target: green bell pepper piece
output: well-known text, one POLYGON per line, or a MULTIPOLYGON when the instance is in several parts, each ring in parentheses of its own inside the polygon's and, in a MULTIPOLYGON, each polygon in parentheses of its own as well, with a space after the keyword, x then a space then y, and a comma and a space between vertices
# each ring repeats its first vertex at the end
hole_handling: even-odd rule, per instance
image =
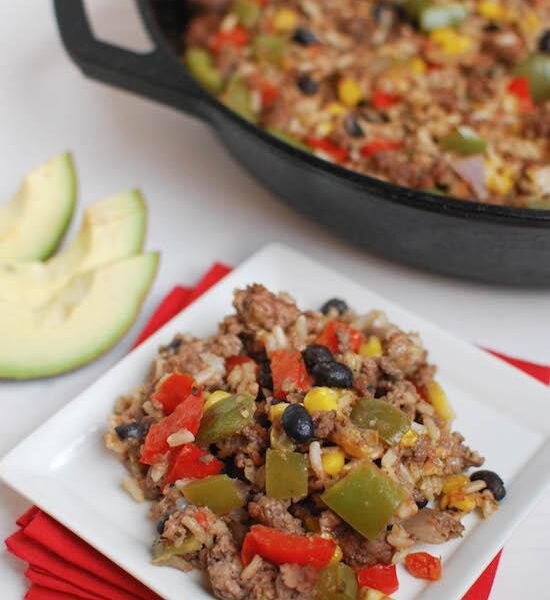
POLYGON ((329 565, 321 570, 316 586, 315 595, 315 600, 356 600, 358 592, 358 584, 356 575, 352 568, 341 562, 340 563, 329 565))
POLYGON ((532 199, 534 200, 529 200, 526 205, 527 208, 541 210, 550 210, 550 200, 536 199, 532 199))
POLYGON ((175 556, 182 556, 196 551, 200 549, 202 545, 193 535, 188 535, 180 545, 169 544, 162 541, 156 541, 152 547, 153 564, 162 564, 168 561, 175 556))
POLYGON ((280 63, 287 49, 287 43, 283 38, 275 35, 262 34, 254 37, 252 44, 252 51, 256 58, 272 63, 276 64, 280 63))
POLYGON ((550 98, 550 53, 535 52, 528 56, 515 70, 516 74, 527 78, 529 82, 529 87, 533 100, 538 103, 543 102, 550 98))
POLYGON ((261 10, 259 3, 253 0, 238 0, 234 7, 234 11, 238 18, 240 24, 249 29, 255 26, 259 19, 260 18, 261 10))
POLYGON ((444 137, 440 140, 441 144, 445 149, 454 151, 463 155, 470 155, 483 153, 487 147, 487 142, 473 130, 466 126, 459 126, 454 132, 444 137))
POLYGON ((196 438, 197 444, 205 446, 239 433, 246 427, 254 423, 254 413, 256 408, 254 397, 249 394, 244 393, 230 396, 219 401, 204 413, 196 438))
POLYGON ((224 103, 243 118, 253 123, 257 123, 257 116, 253 111, 251 105, 251 93, 249 88, 246 83, 242 81, 239 77, 232 77, 228 83, 227 87, 223 96, 224 103))
POLYGON ((268 449, 266 459, 266 492, 267 496, 280 500, 305 497, 308 493, 308 469, 306 456, 299 452, 287 452, 279 450, 268 449))
POLYGON ((347 475, 323 493, 322 500, 348 524, 369 540, 375 539, 385 528, 389 520, 403 502, 407 496, 406 490, 370 461, 363 461, 347 475))
POLYGON ((239 485, 239 481, 224 474, 207 477, 203 479, 193 481, 189 483, 182 489, 182 493, 185 499, 191 504, 198 506, 205 506, 211 509, 215 513, 219 515, 223 515, 243 506, 245 498, 240 492, 239 485))
POLYGON ((403 435, 410 429, 411 421, 402 411, 390 405, 389 403, 382 399, 363 397, 358 400, 353 409, 350 416, 353 423, 359 427, 365 429, 371 429, 377 431, 380 437, 390 445, 394 445, 398 443, 403 435))
POLYGON ((408 18, 419 26, 422 31, 429 32, 436 29, 455 26, 464 21, 468 13, 467 9, 462 3, 452 3, 444 5, 435 5, 429 0, 407 0, 404 5, 405 12, 408 18))
POLYGON ((266 129, 270 134, 284 142, 307 153, 311 153, 312 151, 310 147, 293 136, 280 129, 273 127, 266 129))
POLYGON ((221 92, 223 85, 223 80, 221 75, 218 70, 214 67, 211 56, 208 51, 201 48, 192 47, 188 49, 184 56, 184 62, 191 74, 206 88, 214 94, 221 92))

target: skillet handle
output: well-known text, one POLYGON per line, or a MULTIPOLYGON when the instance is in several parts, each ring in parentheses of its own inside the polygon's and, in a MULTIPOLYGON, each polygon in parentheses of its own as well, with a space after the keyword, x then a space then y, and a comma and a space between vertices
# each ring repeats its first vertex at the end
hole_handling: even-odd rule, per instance
POLYGON ((62 41, 68 53, 83 72, 87 76, 160 102, 200 117, 204 106, 208 102, 206 93, 185 70, 176 58, 158 39, 155 19, 147 0, 137 0, 138 7, 143 18, 148 32, 156 46, 150 53, 140 53, 127 50, 99 40, 94 37, 85 8, 83 0, 54 0, 55 13, 62 41))

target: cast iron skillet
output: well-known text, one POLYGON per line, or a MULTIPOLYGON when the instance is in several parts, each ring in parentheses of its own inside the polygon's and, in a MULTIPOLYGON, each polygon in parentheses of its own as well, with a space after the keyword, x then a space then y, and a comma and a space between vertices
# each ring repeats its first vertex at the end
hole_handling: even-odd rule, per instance
POLYGON ((86 75, 150 98, 192 114, 208 122, 228 149, 252 174, 295 209, 351 241, 387 257, 436 272, 488 282, 528 286, 550 286, 550 211, 508 208, 461 201, 406 188, 353 172, 304 153, 278 140, 234 114, 193 80, 180 63, 171 40, 176 39, 189 17, 184 0, 136 1, 155 48, 151 53, 139 54, 94 39, 82 0, 53 0, 62 39, 69 54, 86 75))

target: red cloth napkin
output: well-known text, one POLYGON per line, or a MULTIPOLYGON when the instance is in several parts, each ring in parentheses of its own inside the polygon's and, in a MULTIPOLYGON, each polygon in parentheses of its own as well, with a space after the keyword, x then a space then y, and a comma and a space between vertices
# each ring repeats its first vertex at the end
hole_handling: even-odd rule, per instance
MULTIPOLYGON (((32 507, 16 521, 20 529, 6 540, 7 550, 30 565, 25 573, 31 584, 25 600, 161 600, 158 596, 63 526, 36 507, 32 507)), ((194 287, 177 286, 164 298, 136 341, 135 347, 206 291, 229 272, 231 268, 216 262, 194 287)), ((501 553, 499 553, 469 590, 462 600, 487 600, 492 587, 501 553)), ((550 386, 550 366, 541 366, 493 352, 497 356, 550 386)))

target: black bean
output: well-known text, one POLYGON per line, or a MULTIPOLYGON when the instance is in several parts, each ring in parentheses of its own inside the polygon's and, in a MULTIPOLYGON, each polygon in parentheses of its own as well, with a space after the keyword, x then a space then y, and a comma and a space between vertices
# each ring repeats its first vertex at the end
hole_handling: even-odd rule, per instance
POLYGON ((140 440, 144 439, 150 427, 151 423, 147 421, 133 421, 135 422, 124 423, 115 427, 115 431, 120 440, 135 439, 140 440))
POLYGON ((306 95, 313 95, 317 92, 319 88, 319 84, 308 75, 304 74, 300 75, 297 81, 297 84, 301 91, 306 95))
POLYGON ((266 361, 260 363, 260 367, 258 380, 261 387, 266 388, 272 390, 273 388, 273 382, 270 364, 266 361))
POLYGON ((492 493, 495 500, 500 501, 506 496, 506 492, 503 480, 494 472, 487 470, 481 470, 474 473, 470 476, 470 481, 476 481, 480 480, 485 482, 488 488, 492 493))
POLYGON ((319 363, 313 367, 312 372, 315 377, 316 384, 320 386, 324 386, 342 388, 351 388, 353 383, 353 375, 350 369, 344 364, 334 361, 319 363))
POLYGON ((428 500, 424 498, 424 499, 416 501, 416 504, 419 510, 420 510, 426 507, 428 503, 428 500))
POLYGON ((494 22, 488 22, 483 28, 485 32, 492 33, 497 32, 501 30, 501 28, 499 24, 494 22))
POLYGON ((164 515, 157 521, 156 530, 159 535, 163 535, 165 525, 170 516, 170 514, 169 513, 164 515))
POLYGON ((331 309, 335 309, 339 314, 343 314, 348 312, 349 308, 347 304, 344 300, 337 298, 331 298, 322 305, 321 310, 323 314, 327 315, 331 309))
POLYGON ((541 52, 550 53, 550 29, 546 29, 542 34, 539 39, 538 47, 541 52))
POLYGON ((176 351, 179 349, 183 342, 182 338, 176 337, 170 342, 170 344, 166 347, 171 350, 176 351))
POLYGON ((364 134, 364 132, 357 120, 353 115, 347 115, 344 120, 344 128, 346 132, 352 137, 362 137, 364 134))
POLYGON ((334 360, 334 356, 329 348, 323 345, 319 344, 312 344, 307 346, 303 352, 303 356, 306 367, 310 370, 317 364, 321 362, 329 362, 334 360))
POLYGON ((292 38, 294 42, 305 46, 319 43, 318 39, 310 30, 300 27, 295 30, 292 38))
POLYGON ((382 2, 377 2, 374 6, 372 13, 374 20, 378 23, 382 23, 387 18, 392 20, 396 18, 404 20, 406 15, 405 11, 402 5, 395 4, 391 2, 380 1, 382 2))
POLYGON ((287 435, 292 439, 299 443, 303 443, 308 441, 314 437, 315 433, 314 425, 311 417, 308 412, 302 404, 296 403, 288 406, 284 411, 281 419, 282 425, 287 435))

